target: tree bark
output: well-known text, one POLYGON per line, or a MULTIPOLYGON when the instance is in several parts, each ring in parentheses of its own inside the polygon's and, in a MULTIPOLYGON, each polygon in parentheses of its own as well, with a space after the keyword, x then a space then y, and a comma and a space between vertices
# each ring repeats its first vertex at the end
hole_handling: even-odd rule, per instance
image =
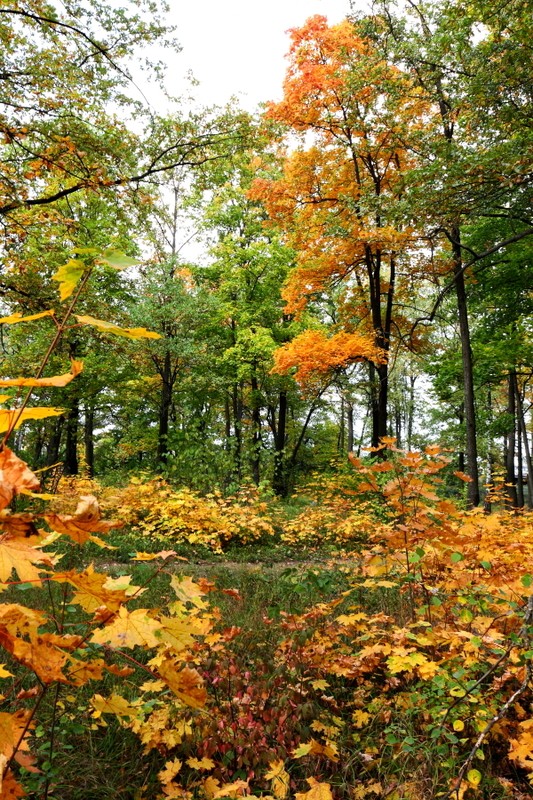
POLYGON ((465 420, 467 473, 471 479, 467 487, 467 501, 469 507, 479 506, 480 500, 479 477, 477 458, 477 439, 472 355, 464 274, 462 270, 462 257, 460 239, 460 230, 458 226, 453 226, 451 231, 452 247, 454 262, 454 275, 456 291, 463 367, 464 408, 465 420))
POLYGON ((84 407, 84 434, 85 456, 86 467, 88 476, 90 478, 94 477, 94 424, 95 414, 94 405, 91 402, 84 407))
POLYGON ((512 424, 506 437, 506 443, 505 462, 507 491, 512 507, 517 507, 518 503, 515 466, 516 444, 516 402, 515 379, 515 370, 511 369, 508 376, 507 407, 507 413, 511 418, 512 424))
POLYGON ((240 395, 240 388, 238 384, 234 384, 232 394, 232 409, 233 415, 234 437, 235 446, 234 447, 234 470, 236 477, 239 482, 242 480, 242 416, 243 410, 242 401, 240 395))
POLYGON ((160 372, 162 383, 159 407, 158 424, 157 462, 161 465, 166 466, 168 459, 168 441, 170 413, 172 398, 172 386, 173 388, 171 356, 168 350, 165 353, 162 368, 160 372))
MULTIPOLYGON (((528 496, 528 508, 533 508, 533 464, 531 458, 531 454, 525 421, 523 411, 522 400, 518 385, 517 377, 515 371, 514 376, 514 384, 516 396, 516 403, 519 435, 522 435, 527 474, 528 496)), ((518 480, 522 481, 522 475, 520 475, 518 480)))
POLYGON ((78 475, 79 471, 79 465, 77 453, 79 420, 79 406, 77 398, 73 398, 72 406, 67 415, 66 424, 65 449, 64 474, 71 476, 78 475))
POLYGON ((277 426, 274 426, 274 441, 275 451, 274 456, 273 489, 275 494, 281 497, 286 497, 289 490, 285 460, 286 437, 287 415, 287 391, 281 390, 279 394, 279 404, 277 426))
POLYGON ((354 444, 354 412, 353 403, 347 401, 347 414, 346 412, 347 420, 347 452, 349 453, 353 452, 354 444))
POLYGON ((251 379, 251 395, 252 417, 252 452, 251 457, 252 479, 255 485, 259 485, 260 479, 260 458, 261 436, 261 400, 257 378, 254 367, 251 379))

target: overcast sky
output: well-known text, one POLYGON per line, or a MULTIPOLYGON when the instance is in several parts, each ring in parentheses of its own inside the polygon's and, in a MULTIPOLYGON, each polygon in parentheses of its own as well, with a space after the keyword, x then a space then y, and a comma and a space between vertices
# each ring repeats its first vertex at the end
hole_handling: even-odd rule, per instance
POLYGON ((300 26, 307 18, 315 14, 323 14, 331 24, 342 20, 349 11, 349 0, 169 0, 171 9, 170 19, 177 27, 176 35, 182 46, 182 52, 174 58, 165 57, 170 66, 167 83, 172 94, 182 94, 186 89, 185 75, 189 69, 200 82, 200 86, 189 90, 201 105, 224 104, 234 95, 239 95, 241 105, 252 112, 260 102, 281 98, 281 86, 286 66, 284 58, 289 46, 287 29, 300 26))

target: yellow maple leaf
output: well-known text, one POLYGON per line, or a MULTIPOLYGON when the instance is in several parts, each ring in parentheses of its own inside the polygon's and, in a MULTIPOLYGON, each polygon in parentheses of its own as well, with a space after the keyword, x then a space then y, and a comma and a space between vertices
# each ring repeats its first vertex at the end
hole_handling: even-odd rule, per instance
POLYGON ((222 785, 212 796, 214 800, 227 797, 234 798, 242 797, 248 789, 248 781, 242 780, 238 780, 232 783, 222 785))
POLYGON ((91 316, 75 315, 78 322, 83 325, 89 325, 105 332, 132 339, 149 338, 158 339, 162 336, 155 332, 140 327, 134 328, 123 328, 103 320, 97 319, 91 316))
POLYGON ((86 269, 85 263, 79 259, 71 258, 65 265, 61 265, 51 278, 59 283, 60 298, 62 302, 71 295, 86 269))
POLYGON ((75 587, 76 591, 71 602, 79 605, 88 613, 93 613, 103 605, 111 612, 116 612, 127 598, 127 592, 122 588, 118 589, 114 585, 110 585, 110 580, 107 574, 94 572, 94 566, 90 565, 82 573, 74 570, 54 575, 52 580, 62 583, 68 583, 75 587))
POLYGON ((21 312, 15 312, 14 314, 4 317, 0 318, 0 324, 14 324, 22 322, 30 321, 46 317, 47 316, 53 316, 56 312, 52 309, 48 310, 24 317, 21 312))
POLYGON ((161 623, 150 617, 147 609, 137 609, 131 612, 126 607, 121 606, 117 615, 111 623, 93 633, 91 641, 101 644, 109 644, 114 646, 131 648, 138 646, 156 647, 160 643, 160 639, 155 634, 161 630, 161 623))
POLYGON ((170 783, 179 772, 182 766, 182 761, 176 758, 171 761, 165 762, 165 768, 158 773, 158 778, 160 782, 164 785, 170 783))
POLYGON ((295 793, 296 800, 333 800, 333 796, 331 791, 330 784, 318 782, 313 778, 308 778, 306 779, 311 788, 310 788, 308 792, 302 793, 295 793))
POLYGON ((371 716, 368 712, 358 709, 352 714, 352 719, 354 723, 354 727, 359 729, 364 727, 369 721, 371 716))
POLYGON ((115 521, 109 521, 101 520, 100 511, 97 499, 91 495, 81 495, 74 515, 52 514, 46 514, 42 516, 54 531, 68 536, 79 545, 91 540, 95 541, 95 537, 90 535, 94 533, 106 533, 113 528, 121 527, 122 523, 115 521))
POLYGON ((205 608, 207 603, 202 599, 206 594, 201 588, 190 576, 173 575, 171 578, 171 586, 179 600, 183 602, 189 602, 199 608, 205 608))
POLYGON ((23 410, 17 409, 5 410, 7 409, 0 409, 0 432, 4 432, 11 428, 13 423, 16 430, 27 420, 40 419, 52 416, 57 416, 62 415, 66 410, 62 408, 46 407, 30 407, 23 410))
POLYGON ((24 491, 36 491, 41 487, 38 479, 23 460, 19 458, 5 445, 0 452, 0 509, 4 509, 11 501, 15 495, 24 491))
POLYGON ((51 557, 29 544, 27 539, 15 537, 9 534, 5 534, 0 537, 0 581, 7 582, 14 569, 21 581, 38 583, 40 579, 40 572, 45 568, 34 566, 37 564, 52 565, 51 557))
POLYGON ((203 791, 208 800, 212 800, 213 797, 220 787, 220 782, 216 779, 209 775, 204 781, 202 785, 203 791))
POLYGON ((158 671, 160 676, 179 699, 189 706, 195 708, 202 708, 205 704, 207 697, 207 693, 201 677, 197 671, 188 667, 179 669, 174 662, 168 659, 163 659, 158 666, 158 671))
POLYGON ((137 715, 137 709, 133 706, 123 697, 115 693, 106 698, 96 693, 91 700, 91 705, 95 708, 94 718, 100 717, 102 713, 107 713, 112 714, 120 718, 125 718, 134 719, 137 715))
POLYGON ((281 758, 280 760, 269 762, 269 771, 265 774, 265 778, 272 781, 272 789, 274 796, 280 800, 282 800, 288 795, 290 783, 290 777, 284 766, 284 762, 281 758))
POLYGON ((212 770, 215 766, 215 762, 210 759, 205 757, 200 760, 192 757, 186 760, 187 765, 193 769, 200 770, 212 770))
POLYGON ((64 387, 78 375, 83 369, 83 362, 74 360, 71 363, 71 371, 62 375, 53 376, 44 378, 22 378, 0 379, 0 386, 4 387, 8 386, 43 387, 64 387))

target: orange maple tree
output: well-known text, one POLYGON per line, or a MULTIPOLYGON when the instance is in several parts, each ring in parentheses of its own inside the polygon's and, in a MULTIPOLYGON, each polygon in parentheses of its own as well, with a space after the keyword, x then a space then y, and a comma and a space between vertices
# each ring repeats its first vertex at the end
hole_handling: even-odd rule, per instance
MULTIPOLYGON (((273 222, 280 226, 297 255, 297 263, 283 291, 288 313, 300 313, 311 301, 319 306, 323 295, 332 297, 336 308, 335 334, 359 335, 362 346, 358 356, 349 347, 335 366, 363 357, 368 358, 372 388, 373 446, 387 433, 388 368, 387 356, 393 343, 393 327, 401 324, 401 316, 393 309, 398 280, 407 271, 413 277, 410 254, 416 242, 415 230, 401 212, 404 175, 414 162, 407 146, 411 129, 423 110, 423 103, 409 82, 409 77, 381 58, 362 29, 348 21, 330 27, 324 17, 314 16, 300 29, 293 29, 283 100, 269 105, 265 117, 284 124, 299 144, 285 155, 281 178, 257 177, 251 193, 263 201, 273 222)), ((324 339, 322 366, 316 357, 317 371, 330 367, 333 341, 324 339)), ((310 333, 292 343, 291 351, 303 353, 308 349, 310 333)), ((278 358, 278 367, 286 362, 287 349, 278 358)))

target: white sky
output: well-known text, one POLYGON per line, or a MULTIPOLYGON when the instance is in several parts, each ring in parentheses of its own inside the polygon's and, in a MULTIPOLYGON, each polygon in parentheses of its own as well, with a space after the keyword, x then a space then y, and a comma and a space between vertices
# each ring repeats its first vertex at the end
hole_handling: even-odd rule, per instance
POLYGON ((173 58, 165 57, 170 66, 166 83, 171 94, 191 93, 200 105, 223 105, 234 95, 238 96, 240 105, 250 111, 255 110, 260 102, 281 99, 281 88, 286 66, 284 59, 289 47, 287 29, 300 26, 307 18, 315 14, 327 16, 329 24, 340 22, 349 12, 349 0, 169 0, 171 9, 169 20, 177 26, 176 36, 182 47, 182 52, 173 58), (200 82, 200 86, 188 88, 184 77, 189 69, 200 82))

